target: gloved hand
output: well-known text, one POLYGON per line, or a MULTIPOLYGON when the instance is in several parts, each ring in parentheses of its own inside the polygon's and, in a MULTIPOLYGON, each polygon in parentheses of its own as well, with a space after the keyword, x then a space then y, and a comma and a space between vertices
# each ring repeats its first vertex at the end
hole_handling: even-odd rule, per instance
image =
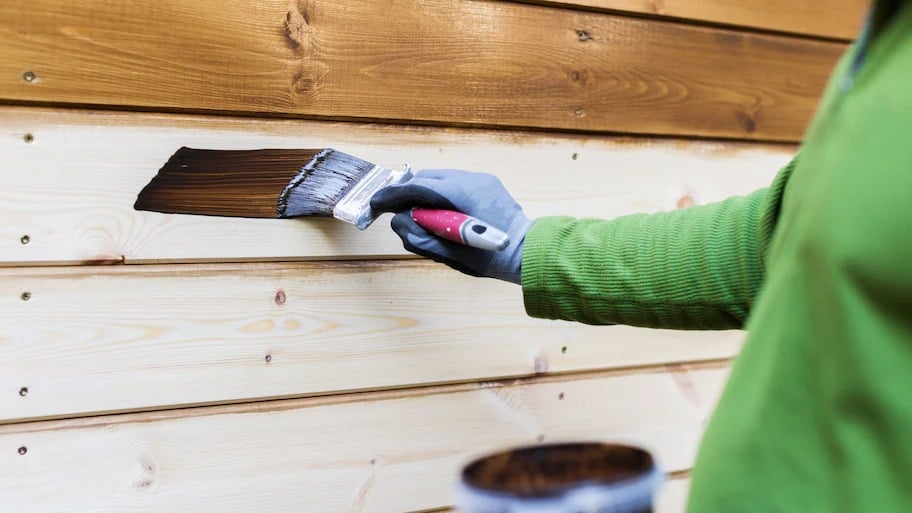
POLYGON ((397 212, 390 224, 402 240, 405 249, 447 265, 468 275, 491 277, 520 284, 522 252, 525 235, 532 223, 524 214, 521 207, 506 190, 501 182, 494 175, 455 170, 426 170, 418 173, 406 183, 386 187, 377 192, 371 199, 371 208, 376 212, 397 212), (477 218, 507 233, 510 239, 509 245, 501 251, 489 251, 465 246, 436 237, 415 223, 409 211, 413 208, 431 208, 455 210, 477 218))

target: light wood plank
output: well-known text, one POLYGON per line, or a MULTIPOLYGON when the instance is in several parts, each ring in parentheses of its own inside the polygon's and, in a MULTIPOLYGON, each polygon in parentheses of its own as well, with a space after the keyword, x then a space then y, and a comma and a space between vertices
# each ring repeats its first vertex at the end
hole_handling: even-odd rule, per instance
POLYGON ((65 102, 164 109, 196 109, 342 118, 409 120, 420 122, 744 138, 799 141, 834 64, 847 45, 587 12, 487 0, 316 1, 312 0, 207 0, 110 2, 79 0, 63 4, 56 0, 7 0, 0 5, 0 99, 39 102, 65 102), (34 73, 34 80, 24 80, 25 71, 34 73))
POLYGON ((658 494, 655 506, 656 513, 685 513, 690 486, 690 477, 683 478, 669 479, 664 485, 658 494))
POLYGON ((5 270, 0 276, 0 391, 0 423, 29 419, 160 408, 194 404, 233 402, 436 383, 728 358, 738 353, 742 332, 679 332, 616 327, 597 327, 527 318, 523 310, 521 292, 515 285, 466 277, 436 264, 404 260, 398 263, 183 266, 136 266, 5 270))
POLYGON ((582 7, 643 14, 651 16, 676 18, 832 38, 854 39, 860 30, 869 2, 864 0, 666 0, 518 0, 524 2, 572 8, 582 7))
POLYGON ((706 203, 768 185, 777 170, 791 158, 794 146, 601 138, 529 133, 256 119, 0 108, 0 253, 0 265, 87 263, 325 259, 329 258, 405 256, 399 239, 390 231, 385 217, 363 233, 341 221, 306 219, 286 220, 218 218, 133 211, 135 197, 174 151, 182 145, 231 149, 270 147, 334 147, 387 166, 400 167, 408 160, 415 168, 450 167, 492 172, 500 177, 533 217, 558 214, 609 217, 640 211, 666 210, 693 203, 706 203), (24 234, 29 237, 29 244, 20 243, 24 234), (25 143, 25 133, 34 137, 25 143))
MULTIPOLYGON (((311 404, 307 401, 257 405, 251 412, 235 406, 211 414, 182 417, 180 410, 163 417, 133 415, 125 419, 96 417, 92 422, 52 423, 47 426, 12 425, 0 428, 0 501, 12 511, 149 512, 284 512, 291 511, 350 512, 402 512, 440 508, 452 504, 451 492, 459 467, 474 456, 514 445, 533 443, 541 436, 552 441, 589 439, 637 442, 654 451, 664 469, 676 472, 690 467, 712 403, 695 402, 679 390, 676 380, 661 372, 616 376, 600 376, 505 386, 492 384, 468 390, 334 404, 311 404), (18 455, 18 447, 26 447, 25 455, 18 455)), ((725 369, 703 369, 691 374, 725 374, 725 369)))

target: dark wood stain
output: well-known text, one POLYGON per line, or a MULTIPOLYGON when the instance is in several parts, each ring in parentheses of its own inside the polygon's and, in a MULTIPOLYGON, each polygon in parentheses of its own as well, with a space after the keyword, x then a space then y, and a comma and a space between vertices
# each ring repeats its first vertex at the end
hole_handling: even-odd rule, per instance
POLYGON ((140 193, 134 207, 138 210, 172 213, 257 218, 277 218, 277 204, 279 196, 288 184, 320 149, 207 150, 184 147, 175 152, 154 178, 140 193))
POLYGON ((567 443, 527 447, 495 454, 475 461, 464 469, 462 477, 467 485, 483 490, 503 493, 521 497, 550 497, 562 495, 568 488, 585 483, 610 484, 653 471, 654 463, 650 454, 643 450, 628 446, 593 443, 567 443))

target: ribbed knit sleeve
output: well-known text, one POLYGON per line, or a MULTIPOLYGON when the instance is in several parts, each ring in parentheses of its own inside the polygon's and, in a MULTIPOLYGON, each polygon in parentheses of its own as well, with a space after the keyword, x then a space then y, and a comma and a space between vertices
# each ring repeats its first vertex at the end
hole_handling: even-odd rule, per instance
POLYGON ((610 220, 546 217, 537 219, 526 235, 522 263, 522 283, 525 306, 528 314, 535 317, 572 320, 592 324, 615 324, 680 329, 729 329, 742 327, 764 278, 764 256, 775 227, 782 195, 793 165, 789 165, 779 175, 771 188, 761 189, 748 196, 733 197, 718 203, 670 212, 626 216, 610 220))

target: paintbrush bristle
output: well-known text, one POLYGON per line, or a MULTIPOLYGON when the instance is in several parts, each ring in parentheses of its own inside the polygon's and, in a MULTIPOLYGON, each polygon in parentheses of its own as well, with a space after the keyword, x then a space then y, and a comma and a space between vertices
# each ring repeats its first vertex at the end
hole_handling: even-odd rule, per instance
POLYGON ((328 147, 317 154, 302 168, 298 174, 288 185, 279 197, 277 211, 279 217, 313 216, 332 216, 334 207, 362 178, 375 168, 374 164, 328 147))
POLYGON ((371 163, 332 149, 290 149, 222 150, 184 148, 176 151, 138 196, 133 208, 166 213, 194 214, 237 217, 261 217, 332 216, 335 204, 374 167, 371 163))

